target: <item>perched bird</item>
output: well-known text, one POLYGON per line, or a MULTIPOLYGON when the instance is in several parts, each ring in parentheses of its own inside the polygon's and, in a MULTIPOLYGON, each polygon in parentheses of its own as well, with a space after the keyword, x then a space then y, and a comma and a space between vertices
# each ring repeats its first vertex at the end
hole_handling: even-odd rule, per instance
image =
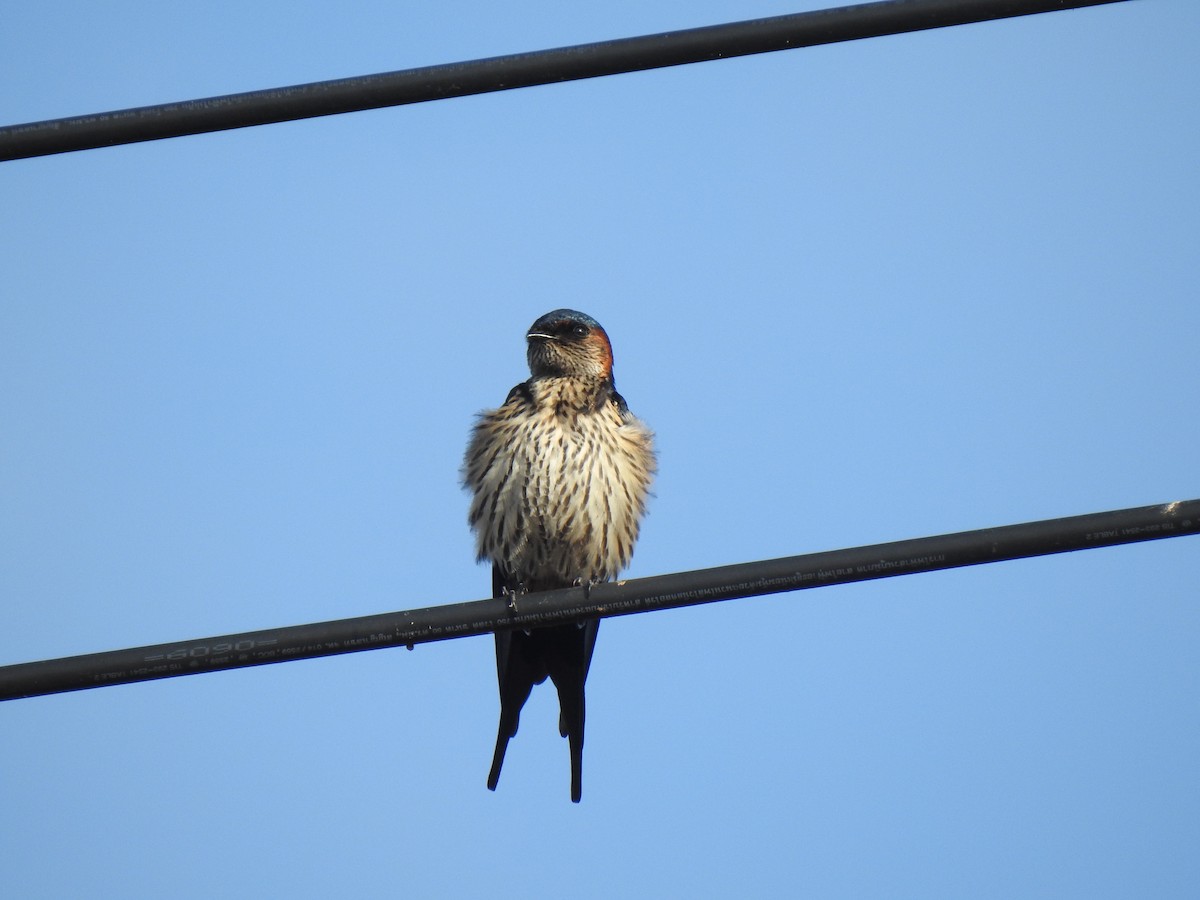
MULTIPOLYGON (((610 581, 630 561, 655 468, 652 431, 631 413, 614 385, 612 348, 607 334, 596 320, 575 310, 557 309, 537 319, 526 334, 530 378, 512 389, 501 408, 481 413, 472 433, 463 466, 463 484, 473 495, 468 520, 475 533, 478 559, 493 564, 493 597, 508 596, 511 605, 524 593, 610 581)), ((487 787, 495 791, 509 740, 517 733, 521 710, 533 687, 550 677, 559 694, 561 735, 569 739, 571 759, 571 800, 580 802, 585 713, 584 687, 599 626, 596 619, 579 624, 497 631, 495 637, 501 710, 498 735, 487 787)))

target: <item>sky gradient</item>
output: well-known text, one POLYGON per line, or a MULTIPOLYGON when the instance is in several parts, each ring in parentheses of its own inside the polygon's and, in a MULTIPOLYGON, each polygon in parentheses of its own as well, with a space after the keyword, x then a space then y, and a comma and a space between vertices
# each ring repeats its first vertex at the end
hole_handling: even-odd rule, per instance
MULTIPOLYGON (((475 563, 458 470, 473 417, 526 377, 523 332, 543 312, 566 305, 596 316, 613 339, 618 389, 657 433, 660 472, 631 577, 1198 497, 1196 245, 1200 229, 1200 6, 1190 0, 1135 2, 308 121, 0 164, 0 238, 6 269, 0 313, 0 664, 483 598, 490 573, 475 563)), ((0 895, 15 897, 395 896, 1195 897, 1200 890, 1200 615, 1195 537, 611 619, 602 625, 589 681, 583 804, 568 802, 568 758, 550 688, 534 691, 494 795, 484 788, 498 714, 492 641, 486 637, 0 703, 0 895)), ((18 4, 0 31, 0 123, 19 123, 822 8, 823 3, 622 2, 560 4, 18 4)))

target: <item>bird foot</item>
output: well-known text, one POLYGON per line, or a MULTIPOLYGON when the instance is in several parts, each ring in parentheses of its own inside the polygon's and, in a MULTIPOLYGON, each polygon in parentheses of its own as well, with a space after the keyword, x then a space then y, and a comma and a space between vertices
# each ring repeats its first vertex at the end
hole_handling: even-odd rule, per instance
POLYGON ((573 582, 573 586, 578 587, 583 587, 585 598, 590 600, 590 593, 592 588, 601 581, 590 578, 577 577, 573 582))
POLYGON ((528 590, 523 582, 518 584, 516 588, 512 589, 505 587, 502 592, 511 613, 518 613, 517 603, 517 599, 527 594, 528 590))

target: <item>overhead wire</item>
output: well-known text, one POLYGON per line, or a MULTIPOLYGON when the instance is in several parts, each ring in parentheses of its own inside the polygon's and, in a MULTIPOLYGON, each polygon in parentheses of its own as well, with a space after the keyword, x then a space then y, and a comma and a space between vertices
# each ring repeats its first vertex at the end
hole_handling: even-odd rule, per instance
POLYGON ((0 127, 0 161, 5 161, 416 103, 846 41, 1120 2, 1128 0, 886 0, 869 3, 412 69, 0 127))
POLYGON ((1200 499, 1196 499, 794 556, 532 594, 506 599, 488 599, 18 664, 0 667, 0 701, 238 668, 430 642, 484 634, 500 629, 526 628, 623 615, 989 563, 1200 533, 1200 499))

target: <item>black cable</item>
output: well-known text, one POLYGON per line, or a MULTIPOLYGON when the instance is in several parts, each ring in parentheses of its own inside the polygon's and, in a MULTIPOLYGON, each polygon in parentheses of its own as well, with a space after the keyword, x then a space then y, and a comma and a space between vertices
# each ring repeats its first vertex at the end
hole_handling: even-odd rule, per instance
POLYGON ((526 595, 518 600, 515 613, 500 598, 34 662, 0 667, 0 701, 124 683, 406 645, 484 634, 500 628, 547 625, 593 617, 608 617, 752 596, 1200 533, 1200 499, 781 558, 598 585, 526 595))
POLYGON ((252 126, 719 59, 1116 2, 1126 0, 889 0, 878 2, 505 56, 53 120, 0 127, 0 161, 17 159, 252 126))

